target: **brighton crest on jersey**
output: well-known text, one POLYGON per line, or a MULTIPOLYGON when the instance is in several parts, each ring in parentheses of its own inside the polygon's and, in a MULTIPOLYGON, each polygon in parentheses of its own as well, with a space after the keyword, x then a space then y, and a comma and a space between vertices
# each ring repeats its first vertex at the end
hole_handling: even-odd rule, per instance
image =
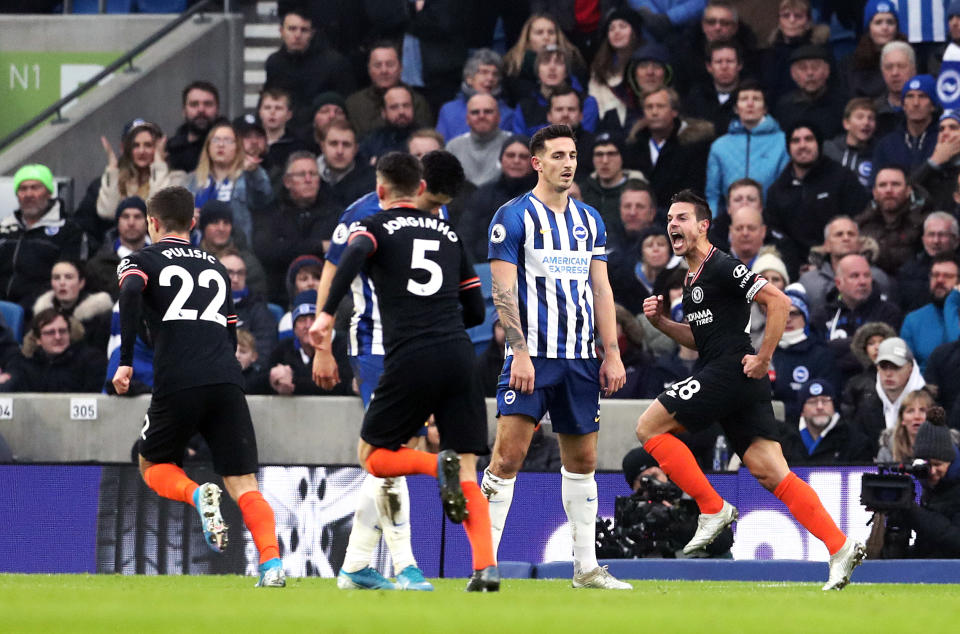
POLYGON ((590 268, 593 260, 606 261, 606 235, 604 223, 595 208, 569 197, 566 211, 561 215, 549 209, 531 191, 503 205, 495 214, 488 231, 488 257, 514 263, 517 267, 517 288, 520 317, 530 356, 545 358, 585 359, 596 358, 594 342, 593 294, 590 285, 590 268))
MULTIPOLYGON (((351 286, 354 308, 349 331, 348 352, 349 356, 374 355, 385 355, 379 303, 373 282, 365 272, 361 272, 354 280, 351 286)), ((330 247, 325 259, 338 266, 340 258, 347 245, 348 236, 359 226, 360 221, 381 211, 380 204, 376 192, 370 192, 355 201, 345 210, 333 234, 330 247)), ((443 206, 440 211, 440 218, 448 219, 447 207, 443 206)))

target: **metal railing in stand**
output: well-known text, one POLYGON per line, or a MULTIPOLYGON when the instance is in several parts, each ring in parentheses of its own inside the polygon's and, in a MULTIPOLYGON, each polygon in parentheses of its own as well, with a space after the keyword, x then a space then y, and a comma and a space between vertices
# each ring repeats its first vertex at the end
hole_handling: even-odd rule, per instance
MULTIPOLYGON (((51 123, 55 125, 69 121, 60 114, 64 107, 94 87, 105 78, 127 65, 126 72, 139 72, 133 63, 135 57, 194 16, 198 16, 198 22, 207 21, 202 15, 215 0, 202 0, 196 4, 130 50, 87 81, 0 140, 0 153, 50 117, 55 116, 51 123)), ((223 2, 224 13, 229 12, 230 2, 223 2)))

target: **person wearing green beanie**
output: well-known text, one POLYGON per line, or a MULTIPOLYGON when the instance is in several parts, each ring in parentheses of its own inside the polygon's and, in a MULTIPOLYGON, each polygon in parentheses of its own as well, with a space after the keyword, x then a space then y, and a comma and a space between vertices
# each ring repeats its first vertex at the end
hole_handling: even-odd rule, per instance
POLYGON ((88 249, 87 236, 67 215, 60 200, 55 197, 54 177, 47 166, 31 163, 20 168, 14 174, 14 187, 18 202, 18 209, 0 221, 0 299, 17 303, 23 306, 28 319, 32 312, 32 306, 37 297, 49 288, 51 270, 55 262, 63 258, 86 259, 88 249))

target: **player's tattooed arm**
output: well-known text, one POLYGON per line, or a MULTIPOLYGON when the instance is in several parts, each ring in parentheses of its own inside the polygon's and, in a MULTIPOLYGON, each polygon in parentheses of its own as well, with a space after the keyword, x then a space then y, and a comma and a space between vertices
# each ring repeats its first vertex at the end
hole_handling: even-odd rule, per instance
POLYGON ((504 328, 506 340, 514 351, 527 352, 526 340, 523 334, 519 312, 519 306, 515 290, 512 285, 507 287, 500 283, 495 275, 492 280, 492 290, 493 302, 498 312, 501 324, 504 328))

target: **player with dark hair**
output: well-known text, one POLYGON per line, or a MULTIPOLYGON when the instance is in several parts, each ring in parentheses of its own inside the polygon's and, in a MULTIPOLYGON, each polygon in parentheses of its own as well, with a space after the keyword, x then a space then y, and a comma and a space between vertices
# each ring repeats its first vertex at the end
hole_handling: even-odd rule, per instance
POLYGON ((530 143, 531 159, 539 179, 533 190, 503 205, 493 217, 488 234, 494 301, 509 344, 497 391, 498 428, 492 460, 483 477, 482 487, 490 502, 494 547, 496 553, 511 503, 515 482, 539 420, 549 411, 553 430, 558 433, 563 465, 561 487, 563 505, 573 530, 574 588, 631 589, 631 585, 616 579, 598 564, 594 545, 598 494, 594 476, 600 415, 599 402, 601 392, 611 395, 622 387, 626 378, 618 347, 613 296, 607 274, 606 233, 603 221, 597 210, 568 196, 578 163, 574 134, 568 125, 549 125, 535 133, 530 143), (602 362, 598 359, 594 343, 595 324, 606 352, 602 362))
POLYGON ((217 553, 226 546, 227 531, 219 507, 221 489, 214 483, 196 484, 181 469, 186 442, 199 431, 212 451, 215 472, 222 476, 226 490, 237 503, 260 555, 258 587, 284 587, 286 578, 279 555, 273 510, 259 491, 257 480, 258 456, 253 426, 242 388, 243 380, 236 356, 236 318, 226 269, 211 255, 191 245, 188 234, 194 223, 194 196, 183 187, 167 187, 153 195, 147 205, 147 222, 152 244, 120 261, 117 271, 120 288, 121 349, 119 366, 112 380, 118 394, 127 393, 133 373, 132 360, 138 325, 143 314, 154 337, 154 392, 141 430, 138 449, 140 470, 147 485, 163 497, 194 505, 198 511, 206 543, 217 553))
POLYGON ((771 403, 771 388, 766 371, 784 330, 791 301, 784 294, 738 260, 712 246, 707 236, 713 214, 704 199, 686 189, 673 196, 667 216, 667 227, 674 254, 685 258, 688 266, 683 289, 684 324, 668 319, 662 312, 663 295, 647 297, 642 308, 650 323, 685 347, 700 351, 694 375, 671 385, 642 414, 637 425, 637 436, 670 479, 697 501, 701 513, 695 535, 683 550, 688 555, 704 548, 738 517, 737 509, 723 499, 710 485, 689 449, 672 432, 701 430, 718 420, 736 452, 757 480, 785 504, 796 519, 825 544, 830 555, 829 578, 823 590, 841 589, 849 582, 852 571, 865 557, 864 547, 845 536, 838 528, 813 489, 790 470, 783 455, 771 403), (766 309, 766 328, 760 349, 754 352, 749 336, 750 304, 754 300, 766 309))
MULTIPOLYGON (((464 328, 482 323, 485 315, 479 281, 455 231, 438 216, 440 205, 450 201, 449 195, 432 193, 424 197, 426 184, 419 179, 420 163, 410 155, 391 153, 381 158, 377 166, 377 194, 385 211, 369 216, 352 229, 347 249, 342 254, 323 310, 318 317, 321 347, 329 349, 336 308, 361 268, 366 269, 376 288, 383 318, 384 370, 364 418, 358 452, 360 462, 376 477, 424 474, 438 478, 444 511, 452 522, 463 523, 473 551, 473 573, 467 591, 498 591, 500 579, 493 554, 487 501, 476 482, 475 455, 488 453, 484 402, 472 375, 474 351, 464 328), (433 413, 440 433, 442 451, 437 455, 407 448, 403 445, 433 413), (430 207, 427 212, 416 208, 417 203, 430 207)), ((454 156, 439 150, 424 156, 426 164, 447 162, 448 167, 436 170, 450 176, 442 186, 455 192, 464 178, 454 156)))

